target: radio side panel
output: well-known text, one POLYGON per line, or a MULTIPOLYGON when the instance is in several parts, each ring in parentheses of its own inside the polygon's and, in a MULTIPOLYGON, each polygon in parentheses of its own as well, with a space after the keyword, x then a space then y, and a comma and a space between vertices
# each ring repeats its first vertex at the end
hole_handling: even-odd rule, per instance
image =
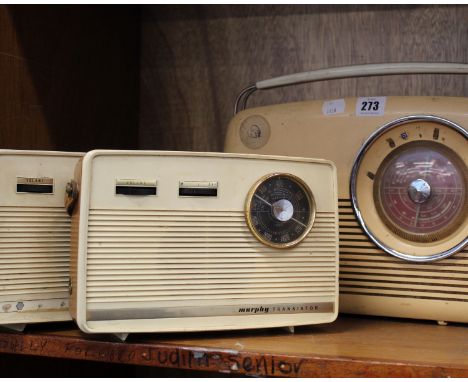
POLYGON ((76 204, 73 209, 71 219, 71 236, 70 247, 71 251, 70 258, 70 313, 73 319, 77 320, 77 302, 78 280, 78 255, 80 235, 79 231, 81 212, 81 191, 82 177, 83 159, 80 160, 75 167, 73 179, 76 183, 78 192, 78 197, 76 201, 76 204))

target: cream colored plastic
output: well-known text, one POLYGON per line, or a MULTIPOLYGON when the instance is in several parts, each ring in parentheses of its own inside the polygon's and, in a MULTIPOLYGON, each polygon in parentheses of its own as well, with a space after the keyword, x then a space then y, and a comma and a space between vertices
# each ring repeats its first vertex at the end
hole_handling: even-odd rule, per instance
POLYGON ((70 219, 65 210, 64 203, 65 186, 72 177, 75 166, 83 154, 75 153, 36 151, 0 150, 0 166, 2 179, 0 183, 0 325, 7 327, 18 327, 22 324, 42 322, 72 320, 68 310, 69 303, 70 219), (55 186, 52 194, 17 193, 18 178, 52 178, 55 186))
POLYGON ((77 168, 75 180, 79 183, 80 199, 72 218, 72 231, 77 233, 77 245, 72 252, 72 314, 82 331, 92 333, 172 332, 275 327, 317 324, 336 320, 338 305, 338 244, 336 171, 332 162, 320 160, 231 154, 145 151, 94 151, 87 154, 77 168), (247 227, 244 211, 247 196, 252 186, 266 174, 283 172, 298 176, 311 188, 316 204, 316 219, 308 236, 294 248, 275 249, 259 242, 247 227), (217 182, 217 197, 179 197, 179 182, 217 182), (124 179, 147 184, 157 184, 157 196, 115 195, 115 185, 124 179), (307 307, 317 306, 317 312, 303 310, 307 307), (283 311, 271 315, 273 306, 283 311), (256 314, 243 311, 250 308, 257 309, 256 314), (269 306, 270 312, 258 311, 269 306))
MULTIPOLYGON (((468 287, 467 276, 468 252, 467 248, 445 259, 429 263, 416 264, 401 260, 387 254, 375 246, 360 228, 352 209, 350 198, 350 176, 352 167, 360 148, 370 135, 380 127, 402 117, 418 115, 430 115, 444 118, 467 129, 468 123, 468 99, 452 97, 386 97, 383 115, 363 116, 356 115, 357 98, 347 98, 339 100, 338 104, 345 106, 342 111, 327 111, 328 100, 295 103, 248 109, 236 115, 231 121, 227 132, 224 150, 228 152, 327 158, 337 165, 340 220, 340 310, 344 312, 438 320, 468 322, 468 287)), ((457 152, 467 164, 468 145, 457 152)))

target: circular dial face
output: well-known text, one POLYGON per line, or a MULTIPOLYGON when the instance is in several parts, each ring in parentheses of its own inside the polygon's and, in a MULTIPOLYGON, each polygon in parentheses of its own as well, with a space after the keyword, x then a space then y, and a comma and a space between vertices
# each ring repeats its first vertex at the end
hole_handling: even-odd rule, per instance
POLYGON ((457 154, 440 143, 424 141, 416 141, 402 145, 387 156, 377 171, 374 182, 374 197, 378 213, 387 226, 395 233, 406 239, 422 242, 433 242, 441 239, 448 235, 462 223, 465 218, 466 208, 466 168, 457 154))
POLYGON ((309 232, 312 226, 315 215, 315 208, 313 196, 307 185, 297 177, 290 174, 271 174, 258 182, 252 189, 247 199, 246 210, 246 219, 249 227, 254 235, 262 242, 272 247, 281 248, 290 247, 299 243, 309 232))
POLYGON ((379 248, 394 256, 411 261, 423 262, 441 259, 451 255, 468 245, 468 154, 467 145, 468 133, 461 127, 450 121, 433 116, 410 116, 393 121, 377 130, 360 149, 351 174, 351 198, 356 217, 364 231, 379 248))

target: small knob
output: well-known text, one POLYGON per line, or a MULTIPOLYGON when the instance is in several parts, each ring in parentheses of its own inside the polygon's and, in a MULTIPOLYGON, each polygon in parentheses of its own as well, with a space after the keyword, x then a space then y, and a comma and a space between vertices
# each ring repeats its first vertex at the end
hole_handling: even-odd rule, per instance
POLYGON ((272 204, 273 212, 274 215, 276 219, 280 221, 285 222, 291 219, 294 213, 294 208, 291 202, 285 199, 282 199, 277 201, 272 204))
POLYGON ((408 193, 412 201, 419 204, 423 203, 428 200, 431 194, 431 188, 428 182, 422 179, 416 179, 410 183, 408 189, 408 193))
POLYGON ((70 183, 67 183, 66 188, 66 192, 67 196, 72 197, 74 192, 74 188, 72 182, 68 182, 70 183))
POLYGON ((69 182, 68 182, 66 186, 65 193, 65 207, 67 212, 71 217, 73 213, 73 211, 78 200, 79 195, 78 184, 73 180, 69 182))

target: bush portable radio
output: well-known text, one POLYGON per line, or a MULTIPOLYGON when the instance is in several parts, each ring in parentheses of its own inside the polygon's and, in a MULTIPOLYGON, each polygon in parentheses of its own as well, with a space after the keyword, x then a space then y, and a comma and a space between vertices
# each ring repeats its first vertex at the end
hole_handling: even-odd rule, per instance
MULTIPOLYGON (((225 143, 225 152, 318 157, 332 160, 337 166, 339 195, 340 243, 340 311, 344 312, 448 321, 468 322, 468 172, 467 168, 468 158, 468 98, 446 97, 362 97, 283 104, 250 109, 239 112, 230 122, 225 143)), ((419 73, 468 73, 468 64, 403 63, 354 66, 313 71, 259 82, 242 91, 236 103, 235 112, 245 107, 248 96, 255 90, 318 80, 376 75, 419 73)))

